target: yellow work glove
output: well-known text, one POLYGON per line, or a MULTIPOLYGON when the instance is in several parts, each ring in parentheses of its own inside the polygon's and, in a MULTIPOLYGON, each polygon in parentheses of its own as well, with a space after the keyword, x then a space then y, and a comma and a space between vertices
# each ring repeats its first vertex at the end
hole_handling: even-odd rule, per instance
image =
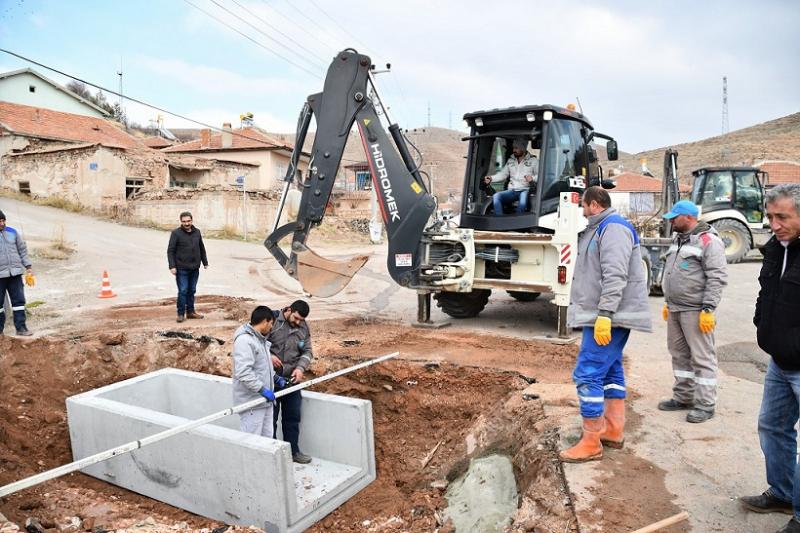
POLYGON ((664 321, 667 321, 668 319, 669 313, 667 304, 664 304, 663 308, 662 309, 662 316, 664 321))
POLYGON ((34 287, 35 285, 35 278, 34 274, 30 271, 27 271, 25 275, 25 281, 26 285, 30 287, 34 287))
POLYGON ((711 333, 715 327, 715 317, 713 311, 702 310, 699 315, 699 329, 705 334, 711 333))
POLYGON ((594 339, 597 344, 601 346, 605 346, 609 344, 611 340, 611 318, 603 316, 598 316, 595 322, 594 329, 594 339))

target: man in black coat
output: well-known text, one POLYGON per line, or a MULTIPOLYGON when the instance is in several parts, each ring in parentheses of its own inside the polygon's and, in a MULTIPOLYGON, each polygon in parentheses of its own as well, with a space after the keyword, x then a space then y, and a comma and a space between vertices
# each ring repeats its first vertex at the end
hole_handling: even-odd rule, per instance
POLYGON ((800 418, 800 238, 800 184, 784 184, 771 189, 766 196, 767 215, 774 235, 763 249, 764 259, 759 278, 760 287, 754 318, 759 346, 771 356, 765 380, 762 403, 758 423, 760 443, 765 459, 768 488, 762 495, 742 497, 741 502, 746 509, 761 513, 780 512, 794 516, 778 533, 800 533, 800 470, 797 463, 797 433, 795 428, 800 418))
POLYGON ((199 269, 201 264, 208 269, 208 261, 200 230, 193 226, 193 219, 190 212, 183 212, 180 216, 181 226, 171 232, 167 253, 170 272, 175 276, 178 289, 177 306, 177 322, 182 322, 186 319, 202 319, 203 315, 196 313, 194 297, 199 276, 199 269))

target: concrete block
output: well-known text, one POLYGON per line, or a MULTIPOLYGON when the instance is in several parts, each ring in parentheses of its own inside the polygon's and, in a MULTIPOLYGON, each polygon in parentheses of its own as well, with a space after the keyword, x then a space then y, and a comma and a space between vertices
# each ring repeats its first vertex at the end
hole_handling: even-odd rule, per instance
MULTIPOLYGON (((371 402, 362 400, 304 391, 300 447, 314 459, 307 466, 292 463, 289 443, 240 432, 238 415, 234 415, 84 469, 86 474, 191 512, 230 524, 261 527, 268 533, 290 533, 302 531, 314 524, 372 482, 376 478, 371 402)), ((75 460, 121 445, 230 407, 232 399, 230 378, 168 368, 67 398, 67 411, 73 455, 75 460)))

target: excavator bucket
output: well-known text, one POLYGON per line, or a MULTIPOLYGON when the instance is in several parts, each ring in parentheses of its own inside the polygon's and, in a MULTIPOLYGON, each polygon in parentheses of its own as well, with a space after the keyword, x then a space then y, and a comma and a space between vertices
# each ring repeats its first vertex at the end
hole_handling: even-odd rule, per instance
POLYGON ((355 256, 345 261, 337 261, 324 258, 303 245, 303 250, 299 251, 295 250, 297 261, 297 278, 305 292, 313 296, 324 297, 329 297, 336 294, 346 287, 353 277, 365 264, 369 257, 368 255, 361 255, 355 256))

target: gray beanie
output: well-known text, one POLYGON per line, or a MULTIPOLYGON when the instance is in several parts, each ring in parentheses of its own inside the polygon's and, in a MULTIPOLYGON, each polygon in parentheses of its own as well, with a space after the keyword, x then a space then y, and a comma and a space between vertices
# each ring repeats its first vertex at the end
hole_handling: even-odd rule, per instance
POLYGON ((528 141, 527 138, 523 137, 518 137, 513 140, 513 148, 518 148, 522 150, 527 150, 528 141))
POLYGON ((6 217, 2 210, 0 210, 0 220, 5 220, 6 218, 6 217))

